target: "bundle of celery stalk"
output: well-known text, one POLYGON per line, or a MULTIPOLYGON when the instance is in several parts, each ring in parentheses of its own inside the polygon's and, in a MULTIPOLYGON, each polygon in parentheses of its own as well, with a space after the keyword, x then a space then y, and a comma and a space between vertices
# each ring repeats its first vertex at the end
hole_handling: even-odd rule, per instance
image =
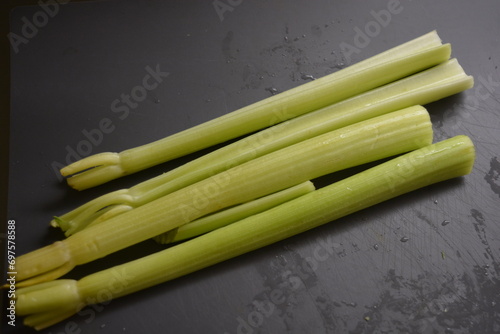
POLYGON ((54 219, 51 224, 62 229, 68 238, 18 257, 16 265, 18 284, 16 307, 18 315, 26 315, 25 324, 40 329, 54 324, 76 313, 91 301, 104 302, 181 276, 284 239, 407 192, 438 182, 470 173, 475 159, 474 147, 469 138, 461 135, 432 145, 433 133, 429 115, 423 105, 471 88, 474 80, 466 74, 455 59, 450 59, 451 46, 442 43, 435 31, 334 73, 155 142, 118 153, 102 153, 85 158, 60 170, 72 188, 82 190, 231 139, 254 132, 242 139, 138 185, 106 194, 54 219), (57 279, 76 267, 150 238, 165 243, 177 243, 160 252, 74 280, 57 279), (330 173, 393 156, 398 157, 316 191, 311 180, 330 173), (116 272, 131 278, 125 282, 116 282, 116 272))

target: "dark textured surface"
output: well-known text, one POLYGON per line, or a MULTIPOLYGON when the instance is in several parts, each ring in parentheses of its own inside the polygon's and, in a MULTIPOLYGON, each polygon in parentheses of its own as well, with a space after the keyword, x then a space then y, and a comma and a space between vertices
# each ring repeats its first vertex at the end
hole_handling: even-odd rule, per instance
MULTIPOLYGON (((399 1, 232 1, 222 1, 228 10, 219 16, 211 1, 109 1, 60 5, 58 13, 12 55, 10 164, 8 219, 15 219, 18 255, 62 238, 60 234, 46 226, 50 218, 108 191, 130 186, 165 171, 195 156, 174 161, 85 192, 72 191, 59 180, 53 168, 54 162, 64 164, 68 152, 78 148, 87 133, 99 128, 101 120, 109 119, 107 131, 91 148, 92 152, 117 151, 154 140, 270 96, 273 90, 282 91, 327 74, 435 29, 445 42, 452 43, 453 55, 476 81, 474 89, 427 106, 432 115, 436 141, 460 134, 470 135, 477 147, 477 161, 472 175, 423 189, 371 208, 293 238, 177 280, 89 309, 47 330, 42 333, 266 333, 491 333, 500 331, 500 74, 500 20, 500 4, 496 1, 399 1), (126 111, 113 112, 112 102, 141 84, 149 66, 168 73, 143 101, 126 111), (357 30, 376 29, 351 57, 341 54, 341 43, 355 45, 357 30), (377 13, 394 5, 393 13, 382 25, 376 22, 377 13)), ((162 249, 150 241, 77 269, 69 277, 76 277, 162 249)), ((40 6, 17 8, 11 15, 11 32, 21 33, 24 17, 31 19, 40 6)), ((6 327, 4 315, 1 320, 8 333, 29 333, 18 316, 16 328, 6 327)))

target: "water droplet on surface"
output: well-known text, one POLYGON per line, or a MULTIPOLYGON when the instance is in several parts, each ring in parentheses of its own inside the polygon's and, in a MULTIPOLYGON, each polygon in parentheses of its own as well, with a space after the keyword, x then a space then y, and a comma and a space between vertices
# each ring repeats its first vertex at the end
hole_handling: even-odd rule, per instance
POLYGON ((451 223, 450 222, 449 220, 443 220, 441 224, 443 226, 445 226, 451 223))
POLYGON ((273 87, 269 87, 264 89, 269 92, 273 95, 277 94, 278 92, 279 91, 275 88, 273 87))
POLYGON ((433 204, 438 204, 438 201, 436 200, 432 201, 435 203, 433 204))
POLYGON ((154 103, 159 104, 160 103, 160 99, 156 98, 154 101, 154 103))
POLYGON ((377 250, 379 249, 379 245, 378 244, 374 244, 373 247, 376 251, 377 250))
POLYGON ((347 302, 343 300, 340 302, 346 306, 351 307, 357 307, 357 303, 355 302, 347 302))
POLYGON ((285 36, 284 39, 285 42, 288 42, 288 36, 285 36))
POLYGON ((314 76, 310 75, 303 74, 301 77, 302 80, 315 80, 316 78, 314 76))
POLYGON ((405 236, 400 239, 401 242, 405 242, 409 241, 409 238, 405 236))

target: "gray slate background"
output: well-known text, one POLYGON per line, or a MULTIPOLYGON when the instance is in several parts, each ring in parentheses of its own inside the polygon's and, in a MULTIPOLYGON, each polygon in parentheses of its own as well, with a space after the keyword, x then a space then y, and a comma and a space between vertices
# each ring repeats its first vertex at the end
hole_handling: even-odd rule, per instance
MULTIPOLYGON (((143 144, 210 119, 301 84, 313 77, 320 77, 437 28, 444 42, 450 42, 461 65, 477 80, 474 89, 427 106, 432 115, 436 141, 460 134, 469 135, 477 146, 477 161, 472 175, 417 191, 252 253, 174 281, 90 309, 41 333, 120 333, 500 333, 500 69, 500 3, 496 1, 328 1, 220 1, 226 10, 218 13, 212 1, 147 1, 101 1, 60 5, 58 11, 30 40, 11 53, 11 105, 8 219, 15 219, 18 255, 60 239, 60 233, 47 227, 49 219, 110 190, 128 187, 198 156, 195 154, 81 193, 69 189, 53 171, 54 162, 63 163, 68 152, 85 140, 84 132, 96 129, 103 118, 111 120, 113 127, 91 151, 116 151, 143 144), (127 114, 113 112, 111 102, 141 83, 148 67, 158 66, 169 75, 127 114), (357 31, 377 27, 376 14, 392 5, 397 9, 387 22, 351 57, 343 57, 340 46, 343 42, 355 45, 357 31)), ((76 277, 162 249, 150 241, 75 270, 69 277, 76 277)), ((19 7, 11 13, 11 32, 21 33, 25 18, 31 20, 42 7, 19 7)), ((2 316, 3 333, 30 333, 18 317, 15 329, 6 325, 2 316)), ((340 173, 317 181, 320 186, 347 174, 340 173)))

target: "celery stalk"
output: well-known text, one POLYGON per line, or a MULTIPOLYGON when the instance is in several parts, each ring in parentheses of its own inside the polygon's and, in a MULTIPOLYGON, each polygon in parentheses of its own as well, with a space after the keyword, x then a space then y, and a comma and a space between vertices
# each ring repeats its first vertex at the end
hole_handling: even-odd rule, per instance
POLYGON ((203 217, 160 235, 153 239, 160 243, 166 244, 192 238, 206 233, 247 217, 264 211, 315 190, 313 183, 308 181, 298 185, 258 199, 203 217))
POLYGON ((450 55, 450 46, 443 46, 436 32, 432 32, 324 77, 268 98, 215 119, 148 144, 129 149, 118 153, 101 153, 87 157, 63 168, 61 174, 68 177, 67 182, 71 187, 80 190, 95 186, 125 175, 133 173, 158 164, 264 128, 326 106, 433 66, 448 59, 450 55))
POLYGON ((140 259, 95 273, 78 280, 57 280, 17 290, 17 315, 26 316, 24 324, 40 329, 47 327, 76 313, 91 301, 105 302, 185 275, 306 231, 339 218, 419 188, 438 182, 465 175, 471 172, 475 157, 474 146, 467 136, 459 136, 428 146, 391 160, 348 178, 232 224, 186 242, 140 259), (123 277, 122 282, 116 277, 123 277))
POLYGON ((250 160, 315 136, 380 115, 417 104, 426 104, 457 93, 469 88, 473 85, 473 79, 465 73, 456 60, 452 59, 432 68, 324 108, 282 123, 261 131, 190 162, 173 170, 141 183, 129 189, 123 189, 104 195, 85 204, 51 222, 52 226, 59 226, 68 236, 84 228, 92 222, 98 223, 114 216, 145 204, 165 195, 250 160))
POLYGON ((83 230, 64 240, 20 256, 16 263, 18 286, 27 285, 56 278, 71 270, 74 266, 92 261, 180 226, 208 214, 267 195, 332 172, 413 150, 432 143, 432 127, 428 113, 423 107, 415 106, 348 126, 301 142, 245 163, 184 188, 130 211, 83 230))

